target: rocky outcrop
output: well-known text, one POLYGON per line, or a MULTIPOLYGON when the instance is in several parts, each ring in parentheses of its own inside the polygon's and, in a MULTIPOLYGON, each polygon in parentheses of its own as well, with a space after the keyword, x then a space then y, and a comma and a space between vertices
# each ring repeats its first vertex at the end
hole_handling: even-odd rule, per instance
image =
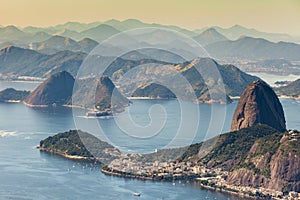
POLYGON ((276 94, 269 85, 262 81, 255 81, 248 86, 244 91, 240 98, 239 102, 234 114, 231 127, 231 131, 234 131, 253 126, 257 124, 265 124, 270 126, 276 129, 281 132, 284 132, 286 129, 285 119, 283 109, 281 104, 276 94))
POLYGON ((119 110, 123 110, 124 107, 129 105, 130 101, 120 93, 111 80, 106 76, 103 76, 99 79, 96 90, 95 99, 96 109, 97 109, 101 111, 103 110, 110 109, 117 111, 119 110))
POLYGON ((37 87, 24 101, 24 103, 30 106, 41 106, 58 105, 62 105, 68 103, 70 100, 72 95, 74 82, 75 81, 73 77, 68 72, 64 71, 63 71, 53 75, 37 87))
MULTIPOLYGON (((280 190, 290 190, 300 192, 300 158, 299 154, 292 152, 288 151, 285 155, 282 151, 277 151, 275 155, 274 154, 270 163, 271 181, 268 187, 273 189, 280 190)), ((287 147, 293 144, 282 144, 287 147)))
POLYGON ((299 139, 300 133, 297 131, 289 131, 291 132, 280 135, 275 134, 270 136, 268 136, 261 140, 257 140, 252 147, 250 152, 244 156, 247 158, 244 161, 243 167, 238 167, 230 173, 226 181, 230 184, 244 186, 261 187, 278 191, 286 192, 293 191, 300 192, 300 153, 298 149, 299 145, 299 139))
POLYGON ((248 186, 257 187, 263 187, 269 183, 269 179, 261 175, 255 174, 253 171, 243 168, 239 169, 234 171, 235 172, 230 173, 226 181, 227 181, 227 183, 234 185, 248 186))
POLYGON ((123 111, 125 107, 129 105, 130 101, 118 91, 113 82, 106 76, 103 76, 99 78, 94 78, 80 79, 76 81, 75 85, 72 99, 72 103, 74 106, 78 106, 90 109, 96 109, 99 111, 106 111, 111 110, 109 111, 115 110, 113 111, 119 112, 123 111))

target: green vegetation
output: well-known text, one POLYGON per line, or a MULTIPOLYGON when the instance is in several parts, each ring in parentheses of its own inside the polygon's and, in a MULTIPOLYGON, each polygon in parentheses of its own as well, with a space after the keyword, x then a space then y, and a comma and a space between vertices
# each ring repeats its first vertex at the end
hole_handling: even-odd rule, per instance
MULTIPOLYGON (((239 167, 245 160, 252 146, 257 139, 273 134, 277 132, 276 130, 266 125, 259 125, 249 128, 242 129, 239 131, 223 134, 218 137, 216 143, 210 153, 201 159, 199 156, 199 162, 206 164, 213 161, 215 166, 219 165, 224 166, 227 161, 234 161, 235 166, 239 167)), ((191 145, 184 155, 183 155, 182 159, 185 160, 198 154, 200 149, 202 145, 201 143, 197 144, 191 145)))
POLYGON ((108 96, 104 97, 103 97, 100 102, 97 102, 95 106, 97 109, 102 111, 107 109, 111 109, 112 108, 111 105, 111 98, 108 96))
POLYGON ((104 152, 105 149, 115 150, 118 154, 119 151, 109 144, 100 140, 96 137, 92 135, 82 131, 78 130, 72 130, 63 133, 59 133, 53 136, 51 136, 44 140, 40 141, 40 149, 45 151, 62 155, 78 156, 92 159, 94 158, 102 160, 100 161, 106 160, 110 160, 116 158, 108 153, 104 152), (87 145, 88 149, 84 146, 87 145))
POLYGON ((9 100, 17 101, 21 101, 25 99, 30 93, 29 91, 18 91, 12 88, 8 88, 0 92, 0 102, 11 101, 9 100))
POLYGON ((73 130, 64 133, 60 133, 54 136, 51 136, 46 139, 41 141, 40 144, 40 148, 46 149, 49 151, 61 153, 74 156, 93 157, 90 152, 86 149, 81 140, 79 136, 77 131, 73 130))
POLYGON ((265 137, 258 139, 257 142, 258 146, 254 154, 251 155, 255 156, 264 155, 264 154, 269 153, 272 155, 275 154, 278 149, 280 145, 280 139, 282 138, 283 134, 284 133, 274 133, 276 134, 269 135, 265 137))
POLYGON ((157 98, 168 99, 172 98, 176 98, 176 95, 166 87, 155 83, 151 83, 143 86, 137 89, 132 95, 134 97, 144 97, 157 98))
POLYGON ((300 140, 298 139, 296 140, 292 140, 287 142, 287 144, 282 145, 281 144, 280 149, 283 154, 283 156, 288 156, 289 154, 290 153, 298 155, 300 155, 300 147, 299 149, 300 144, 300 140))

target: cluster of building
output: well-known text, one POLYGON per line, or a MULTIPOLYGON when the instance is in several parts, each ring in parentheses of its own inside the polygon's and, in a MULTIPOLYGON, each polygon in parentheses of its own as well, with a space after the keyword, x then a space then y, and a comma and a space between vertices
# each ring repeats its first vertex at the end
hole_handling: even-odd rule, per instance
POLYGON ((300 134, 299 131, 295 130, 289 130, 288 134, 287 135, 289 139, 290 140, 295 141, 299 139, 300 138, 300 134))
POLYGON ((181 162, 177 161, 167 162, 161 162, 157 161, 151 162, 137 161, 139 160, 133 157, 123 154, 120 158, 112 161, 106 168, 108 171, 112 172, 121 173, 125 175, 129 175, 147 179, 174 180, 180 180, 184 179, 187 180, 191 179, 196 180, 201 180, 201 178, 206 178, 210 181, 215 181, 220 179, 224 179, 224 177, 228 175, 228 171, 222 171, 221 168, 210 169, 202 165, 200 165, 190 162, 181 162))
POLYGON ((163 180, 167 181, 184 180, 192 180, 199 183, 203 187, 210 189, 218 190, 223 191, 234 194, 251 197, 271 198, 276 199, 297 199, 300 197, 300 193, 295 192, 291 192, 288 194, 284 194, 281 192, 264 188, 256 188, 245 186, 241 186, 231 185, 226 182, 226 177, 228 176, 228 172, 218 168, 211 169, 204 166, 200 165, 190 162, 181 162, 177 161, 171 162, 158 162, 160 161, 148 162, 138 161, 138 159, 122 154, 122 156, 118 159, 113 160, 109 165, 105 167, 102 171, 106 174, 114 175, 132 178, 136 178, 154 180, 163 180))

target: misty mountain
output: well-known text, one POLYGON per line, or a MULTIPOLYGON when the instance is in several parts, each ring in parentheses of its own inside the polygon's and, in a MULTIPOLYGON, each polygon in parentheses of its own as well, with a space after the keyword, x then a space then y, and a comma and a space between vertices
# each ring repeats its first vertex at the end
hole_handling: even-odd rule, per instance
POLYGON ((47 33, 42 31, 38 31, 33 33, 29 33, 21 31, 21 30, 14 26, 7 26, 5 27, 0 28, 0 43, 11 42, 12 42, 15 44, 26 44, 32 42, 36 42, 44 40, 49 38, 50 37, 52 36, 47 33))
POLYGON ((197 34, 192 31, 176 26, 172 25, 163 25, 155 23, 145 23, 140 21, 136 19, 129 19, 122 21, 120 21, 113 19, 105 22, 103 23, 112 26, 117 29, 123 31, 130 30, 128 29, 145 28, 165 28, 180 32, 181 33, 185 34, 188 36, 194 36, 197 34))
POLYGON ((63 36, 63 37, 67 37, 71 38, 75 40, 80 40, 82 37, 82 35, 78 32, 67 29, 62 29, 64 30, 58 31, 57 30, 56 35, 63 36))
POLYGON ((257 60, 258 59, 285 59, 291 61, 296 60, 300 60, 300 45, 294 43, 282 42, 274 43, 264 39, 247 37, 243 37, 239 39, 234 41, 223 41, 210 44, 206 46, 206 50, 213 56, 220 59, 228 58, 251 59, 257 60))
MULTIPOLYGON (((90 31, 94 32, 94 28, 101 25, 107 25, 119 31, 125 31, 130 29, 143 28, 153 27, 160 28, 168 28, 175 31, 185 34, 189 36, 196 36, 197 34, 192 31, 176 26, 168 25, 164 25, 152 23, 145 23, 140 21, 136 19, 128 19, 123 21, 115 20, 117 19, 113 19, 103 22, 82 23, 76 22, 68 22, 64 24, 60 24, 55 26, 43 28, 37 27, 31 27, 31 26, 23 28, 22 30, 27 33, 33 33, 41 31, 43 31, 49 34, 54 35, 59 35, 69 37, 73 39, 78 40, 88 36, 81 32, 90 31)), ((93 38, 91 39, 95 39, 97 38, 93 38)))
POLYGON ((86 55, 81 52, 61 51, 51 55, 43 54, 33 50, 25 49, 17 47, 9 46, 0 50, 0 74, 23 76, 48 77, 53 74, 57 72, 65 70, 71 73, 76 75, 78 69, 86 55))
POLYGON ((81 32, 91 28, 93 28, 101 24, 101 22, 84 23, 76 22, 65 22, 67 23, 57 25, 53 27, 53 29, 58 30, 68 30, 76 32, 81 32))
POLYGON ((29 36, 29 34, 22 31, 17 28, 18 27, 12 26, 5 26, 7 27, 0 28, 0 41, 13 41, 23 39, 29 36))
POLYGON ((233 65, 221 65, 212 59, 208 58, 197 58, 191 61, 177 64, 171 64, 155 60, 147 59, 135 61, 119 58, 118 60, 114 61, 104 73, 110 77, 118 85, 120 85, 120 90, 129 97, 134 93, 136 88, 139 88, 152 82, 149 80, 158 80, 171 87, 169 89, 184 92, 179 94, 182 98, 190 96, 190 94, 184 94, 190 90, 184 83, 178 82, 181 79, 175 79, 178 75, 183 76, 191 85, 200 102, 209 100, 210 96, 209 92, 220 94, 223 92, 219 90, 219 80, 213 80, 219 77, 216 77, 213 69, 217 69, 222 77, 225 89, 227 94, 233 96, 239 96, 248 84, 260 78, 246 74, 233 65), (144 67, 135 71, 134 68, 140 66, 142 63, 144 67), (209 86, 214 89, 209 91, 206 84, 213 84, 209 86), (203 80, 203 74, 206 74, 207 80, 203 80), (170 69, 176 70, 178 72, 176 73, 170 69), (210 79, 210 83, 206 82, 210 79), (132 72, 128 74, 129 70, 132 72))
POLYGON ((120 32, 120 31, 111 26, 103 24, 102 24, 98 26, 84 31, 79 33, 84 37, 89 38, 90 38, 99 42, 100 42, 120 32))
POLYGON ((79 51, 80 49, 80 47, 78 43, 70 38, 66 38, 61 36, 56 36, 53 36, 47 40, 42 42, 36 43, 31 44, 30 47, 33 50, 35 50, 47 53, 54 53, 58 51, 66 50, 75 51, 79 51))
MULTIPOLYGON (((206 101, 210 98, 210 92, 217 94, 221 91, 216 87, 220 80, 214 80, 215 75, 212 69, 216 68, 221 73, 227 95, 238 96, 249 83, 259 78, 251 76, 241 71, 233 65, 221 65, 209 58, 198 58, 191 61, 176 64, 157 60, 151 58, 135 60, 128 60, 123 58, 133 57, 135 52, 132 52, 132 55, 126 55, 122 58, 118 58, 113 61, 103 74, 110 77, 117 86, 123 85, 120 89, 123 93, 129 95, 133 93, 133 89, 149 83, 149 79, 159 80, 167 82, 176 89, 185 92, 191 90, 176 80, 176 76, 181 74, 190 83, 198 98, 199 102, 206 101), (210 81, 206 83, 195 67, 202 73, 207 74, 207 77, 210 81), (217 88, 209 91, 206 84, 212 84, 210 88, 217 88), (124 76, 129 71, 134 72, 131 74, 124 76), (135 68, 143 65, 145 68, 135 68), (139 69, 135 72, 135 69, 139 69)), ((56 73, 65 70, 75 76, 82 62, 87 55, 81 52, 61 51, 51 55, 43 54, 37 51, 19 48, 10 46, 0 50, 0 73, 5 75, 28 76, 47 78, 56 73)), ((87 75, 95 73, 100 66, 111 60, 109 57, 105 57, 93 56, 88 62, 90 67, 85 70, 87 75)), ((138 51, 136 58, 144 56, 138 51)), ((181 95, 185 97, 186 93, 181 95)), ((228 101, 224 99, 221 101, 228 101)))
POLYGON ((235 25, 229 28, 225 28, 217 27, 218 26, 212 27, 215 29, 220 33, 225 36, 229 39, 232 40, 236 40, 241 37, 244 36, 252 37, 257 38, 263 38, 274 42, 285 41, 296 42, 300 42, 300 40, 293 37, 287 34, 275 33, 268 33, 260 31, 257 30, 252 28, 247 28, 239 25, 235 25))
POLYGON ((89 52, 96 47, 99 43, 89 38, 85 38, 79 41, 78 42, 79 46, 81 47, 81 51, 85 52, 89 52))
POLYGON ((86 38, 78 42, 70 38, 66 37, 59 36, 55 35, 57 36, 53 36, 47 40, 42 42, 30 44, 30 49, 39 51, 40 52, 48 54, 52 54, 57 52, 59 51, 63 51, 67 50, 77 52, 85 52, 87 53, 91 51, 94 47, 98 45, 96 41, 86 38))
POLYGON ((213 28, 209 28, 200 34, 192 38, 195 40, 200 44, 203 46, 217 42, 223 41, 227 41, 228 39, 213 28))

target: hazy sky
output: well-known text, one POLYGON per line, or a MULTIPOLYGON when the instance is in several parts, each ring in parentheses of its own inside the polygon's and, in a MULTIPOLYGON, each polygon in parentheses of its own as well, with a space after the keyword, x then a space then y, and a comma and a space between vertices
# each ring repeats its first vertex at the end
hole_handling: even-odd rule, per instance
POLYGON ((114 18, 120 20, 124 20, 130 18, 135 18, 145 22, 152 22, 164 24, 172 24, 191 29, 201 28, 206 26, 219 25, 217 26, 227 27, 238 24, 268 32, 279 32, 300 35, 300 0, 251 0, 247 1, 243 0, 169 0, 109 0, 105 1, 101 0, 0 0, 0 25, 6 25, 13 24, 19 26, 26 26, 30 25, 37 26, 48 26, 63 23, 69 21, 89 22, 98 21, 105 21, 114 18))

